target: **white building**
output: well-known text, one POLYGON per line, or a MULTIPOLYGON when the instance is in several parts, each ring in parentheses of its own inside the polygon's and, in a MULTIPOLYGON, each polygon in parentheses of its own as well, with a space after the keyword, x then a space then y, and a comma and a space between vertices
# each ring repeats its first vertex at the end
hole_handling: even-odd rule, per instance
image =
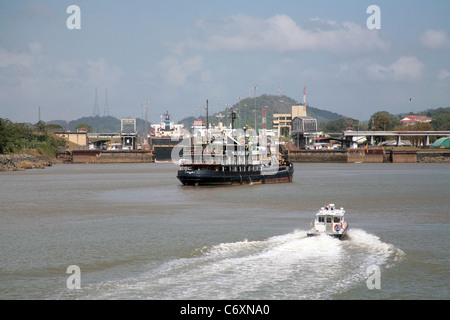
POLYGON ((164 120, 162 114, 161 116, 161 120, 159 124, 155 124, 151 125, 152 129, 152 136, 159 137, 178 137, 183 136, 184 132, 184 125, 182 124, 175 124, 170 118, 170 116, 167 111, 164 115, 164 120))

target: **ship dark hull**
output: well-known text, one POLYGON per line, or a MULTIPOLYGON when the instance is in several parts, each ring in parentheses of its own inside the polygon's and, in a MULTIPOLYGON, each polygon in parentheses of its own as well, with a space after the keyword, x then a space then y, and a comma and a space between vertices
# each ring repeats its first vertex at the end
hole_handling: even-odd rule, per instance
POLYGON ((265 174, 260 171, 236 172, 229 172, 223 171, 218 167, 214 170, 194 170, 192 171, 180 169, 178 172, 177 177, 183 185, 213 185, 252 184, 259 183, 263 184, 268 183, 278 183, 291 182, 293 178, 294 168, 292 164, 283 168, 272 174, 265 174))

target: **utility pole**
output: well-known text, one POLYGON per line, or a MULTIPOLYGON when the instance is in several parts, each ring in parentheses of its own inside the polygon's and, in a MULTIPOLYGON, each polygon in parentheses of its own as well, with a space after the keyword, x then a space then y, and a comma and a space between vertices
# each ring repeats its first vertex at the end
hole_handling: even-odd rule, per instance
POLYGON ((145 123, 145 136, 147 136, 148 132, 148 116, 149 104, 149 100, 146 100, 146 103, 144 111, 145 123))
POLYGON ((97 86, 95 89, 95 94, 94 107, 93 116, 96 117, 94 116, 99 116, 98 98, 97 90, 97 86))
POLYGON ((255 133, 257 130, 256 115, 257 111, 256 106, 256 91, 257 87, 256 85, 253 87, 254 91, 255 107, 254 106, 255 122, 255 133))
POLYGON ((206 138, 208 141, 208 136, 209 122, 208 105, 208 98, 206 101, 206 138))
POLYGON ((107 89, 105 89, 105 100, 104 111, 104 115, 102 116, 107 117, 109 116, 109 109, 108 102, 107 89))

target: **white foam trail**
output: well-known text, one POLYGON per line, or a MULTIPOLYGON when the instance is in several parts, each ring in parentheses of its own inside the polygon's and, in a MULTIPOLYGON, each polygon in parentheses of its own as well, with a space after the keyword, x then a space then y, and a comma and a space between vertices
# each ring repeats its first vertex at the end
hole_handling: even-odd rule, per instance
POLYGON ((172 260, 150 270, 137 279, 126 279, 113 284, 105 282, 90 292, 94 298, 112 298, 187 299, 327 299, 332 295, 349 289, 365 280, 367 266, 374 264, 383 266, 401 256, 403 252, 392 245, 383 242, 376 236, 359 229, 350 229, 348 233, 348 241, 342 241, 326 236, 306 237, 306 231, 298 231, 257 241, 242 241, 220 244, 203 248, 195 253, 193 257, 172 260))
POLYGON ((155 280, 156 290, 164 293, 167 298, 215 298, 219 299, 240 298, 262 298, 268 294, 272 298, 286 298, 285 291, 292 292, 291 298, 307 298, 311 292, 307 289, 313 286, 314 282, 325 281, 326 275, 315 276, 319 267, 331 273, 341 258, 342 247, 339 241, 326 236, 311 238, 306 238, 306 231, 297 231, 286 235, 272 237, 262 241, 244 241, 232 243, 224 243, 212 247, 202 256, 192 259, 180 259, 170 262, 163 267, 157 275, 150 275, 155 280))
POLYGON ((373 255, 379 258, 386 260, 391 257, 396 261, 404 257, 405 253, 400 249, 391 244, 383 242, 378 236, 368 233, 361 229, 350 229, 347 235, 352 244, 368 251, 369 252, 373 253, 373 255))

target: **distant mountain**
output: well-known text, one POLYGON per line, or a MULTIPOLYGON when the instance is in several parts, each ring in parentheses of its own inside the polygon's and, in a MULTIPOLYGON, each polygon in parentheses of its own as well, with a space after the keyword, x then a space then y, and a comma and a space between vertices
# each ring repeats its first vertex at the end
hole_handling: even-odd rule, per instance
MULTIPOLYGON (((254 110, 256 110, 256 119, 257 127, 261 129, 262 121, 262 108, 267 106, 266 123, 268 128, 272 128, 273 116, 274 113, 292 113, 292 106, 302 104, 297 101, 284 95, 270 95, 264 94, 255 98, 245 98, 234 105, 220 112, 209 115, 209 123, 217 123, 219 120, 219 114, 223 116, 222 122, 228 125, 230 122, 229 116, 234 109, 240 117, 235 122, 235 127, 240 128, 247 124, 254 127, 255 121, 255 114, 254 110)), ((306 111, 308 116, 316 118, 319 124, 325 122, 338 119, 345 116, 336 113, 312 107, 307 105, 306 111)), ((190 128, 193 121, 198 118, 194 117, 188 117, 178 122, 185 124, 185 128, 190 128)), ((206 114, 199 116, 204 122, 206 118, 206 114)))
MULTIPOLYGON (((84 117, 74 120, 67 122, 63 120, 55 120, 47 122, 47 124, 58 124, 62 126, 66 130, 72 131, 80 124, 84 123, 92 127, 94 132, 109 133, 115 133, 120 132, 121 128, 121 120, 111 116, 104 117, 94 116, 84 117)), ((137 130, 140 132, 144 131, 145 121, 137 117, 136 122, 137 130)), ((150 125, 148 124, 147 128, 150 130, 150 125)))
MULTIPOLYGON (((267 128, 272 128, 273 113, 291 113, 292 105, 297 105, 302 104, 297 101, 287 96, 269 95, 265 94, 255 98, 247 98, 242 100, 231 107, 225 109, 220 112, 209 114, 209 123, 218 123, 219 119, 219 114, 223 116, 222 120, 224 124, 229 125, 230 121, 229 116, 233 109, 239 114, 239 118, 235 122, 235 128, 242 128, 246 123, 254 127, 255 119, 255 115, 254 111, 256 106, 256 115, 257 127, 261 129, 262 117, 262 107, 267 106, 267 128)), ((120 119, 110 116, 106 117, 84 117, 68 122, 64 120, 58 120, 48 121, 47 124, 57 124, 67 130, 75 130, 75 127, 82 123, 85 123, 92 127, 93 131, 107 133, 120 132, 120 119)), ((437 130, 450 130, 450 107, 442 107, 413 113, 413 112, 394 115, 399 120, 408 114, 425 115, 433 118, 432 125, 437 130)), ((307 115, 316 118, 318 121, 319 125, 333 121, 329 126, 343 125, 348 126, 357 120, 347 118, 342 115, 313 107, 307 105, 307 115), (345 118, 343 121, 336 122, 336 120, 345 118)), ((183 123, 187 129, 190 129, 192 122, 199 118, 206 122, 205 114, 198 117, 190 117, 182 119, 179 123, 183 123)), ((137 120, 137 128, 139 132, 144 132, 145 121, 139 118, 137 120)), ((150 128, 149 122, 147 127, 150 128)))

